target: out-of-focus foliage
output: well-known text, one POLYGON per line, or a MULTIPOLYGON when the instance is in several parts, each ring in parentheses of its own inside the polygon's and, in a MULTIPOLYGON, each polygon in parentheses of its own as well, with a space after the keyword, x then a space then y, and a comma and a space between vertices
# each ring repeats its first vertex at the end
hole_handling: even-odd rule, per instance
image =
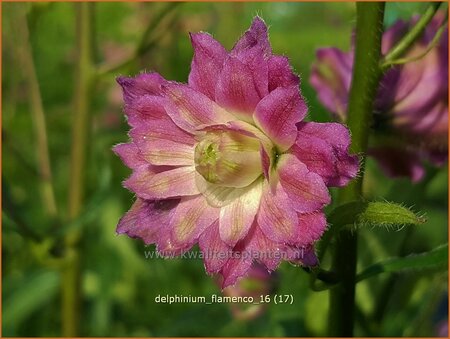
MULTIPOLYGON (((95 3, 93 48, 99 70, 106 70, 128 58, 136 49, 149 24, 151 29, 142 44, 148 49, 134 61, 115 71, 104 73, 98 77, 93 90, 92 121, 89 132, 85 202, 80 218, 69 224, 64 223, 67 207, 76 55, 75 9, 72 3, 3 4, 2 16, 2 75, 2 180, 3 214, 2 218, 3 336, 57 336, 61 335, 59 261, 62 235, 77 229, 83 233, 78 250, 82 259, 81 336, 321 336, 326 335, 328 292, 313 292, 309 287, 309 276, 302 269, 285 263, 279 269, 277 294, 293 294, 294 304, 270 304, 262 317, 248 322, 234 320, 226 304, 209 305, 198 303, 163 304, 154 302, 157 295, 208 296, 221 293, 213 278, 206 277, 201 259, 146 259, 143 252, 154 249, 134 240, 114 235, 117 221, 131 205, 134 197, 119 184, 131 173, 111 151, 112 145, 127 140, 127 127, 122 112, 121 93, 114 79, 118 75, 133 75, 142 70, 156 70, 168 79, 186 82, 192 55, 188 32, 207 31, 229 48, 255 15, 261 15, 270 27, 270 37, 275 53, 287 55, 303 80, 301 86, 309 107, 309 120, 328 121, 330 116, 318 102, 314 91, 307 82, 317 47, 333 46, 348 50, 354 19, 354 5, 349 3, 95 3), (45 212, 38 185, 36 145, 25 73, 17 54, 20 47, 16 42, 13 21, 17 5, 26 8, 33 55, 45 113, 56 199, 61 217, 53 220, 45 212), (24 227, 31 230, 41 240, 35 241, 21 231, 24 227)), ((357 336, 432 336, 436 334, 436 324, 443 316, 440 304, 446 299, 447 271, 423 270, 418 273, 384 274, 363 281, 357 285, 357 336)), ((413 185, 408 180, 394 180, 384 177, 369 158, 365 189, 367 197, 402 203, 426 215, 427 223, 397 231, 378 228, 360 230, 359 270, 390 257, 428 251, 447 242, 447 167, 437 170, 430 168, 425 182, 413 185)), ((388 3, 386 11, 386 24, 421 12, 427 4, 388 3)), ((323 267, 329 267, 330 258, 324 256, 323 267)))

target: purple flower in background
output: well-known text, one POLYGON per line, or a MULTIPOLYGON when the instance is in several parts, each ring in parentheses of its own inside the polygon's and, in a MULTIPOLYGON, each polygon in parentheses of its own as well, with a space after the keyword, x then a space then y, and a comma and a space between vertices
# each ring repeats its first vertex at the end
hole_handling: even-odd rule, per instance
POLYGON ((244 302, 232 302, 229 305, 233 318, 237 320, 244 321, 253 320, 263 314, 269 304, 264 297, 273 294, 277 284, 278 276, 272 272, 268 272, 266 268, 263 265, 255 263, 249 269, 245 278, 240 280, 233 286, 229 286, 222 291, 223 296, 233 298, 236 300, 241 300, 244 302), (253 299, 254 303, 248 302, 253 299))
MULTIPOLYGON (((421 179, 425 173, 421 162, 425 159, 439 166, 447 159, 448 113, 448 28, 440 38, 439 44, 430 50, 423 58, 393 67, 387 71, 381 81, 374 107, 374 126, 378 136, 376 144, 369 150, 369 154, 376 158, 383 169, 390 176, 408 176, 415 182, 421 179)), ((353 52, 344 52, 336 48, 326 48, 317 50, 317 61, 313 66, 310 82, 315 89, 322 104, 340 120, 345 122, 353 62, 353 52)), ((437 14, 420 37, 403 58, 413 58, 424 53, 444 19, 443 15, 437 14)), ((414 18, 410 22, 398 21, 383 34, 382 43, 382 53, 385 54, 403 37, 418 19, 414 18)))
POLYGON ((204 256, 207 273, 220 273, 223 277, 223 287, 233 284, 249 270, 253 262, 257 261, 273 271, 283 259, 310 266, 318 264, 313 249, 313 243, 320 238, 326 227, 326 220, 322 208, 331 202, 327 186, 344 186, 358 173, 358 158, 348 153, 350 139, 348 131, 342 124, 301 122, 307 113, 307 107, 299 91, 299 78, 293 72, 286 57, 274 55, 269 44, 266 24, 258 16, 229 53, 207 33, 191 34, 194 53, 188 85, 165 80, 158 73, 143 73, 133 78, 119 77, 118 82, 123 88, 126 116, 131 127, 129 143, 116 145, 114 150, 134 172, 123 185, 136 194, 137 200, 118 225, 117 232, 140 238, 147 244, 155 243, 159 252, 169 256, 176 255, 188 250, 197 242, 204 256))

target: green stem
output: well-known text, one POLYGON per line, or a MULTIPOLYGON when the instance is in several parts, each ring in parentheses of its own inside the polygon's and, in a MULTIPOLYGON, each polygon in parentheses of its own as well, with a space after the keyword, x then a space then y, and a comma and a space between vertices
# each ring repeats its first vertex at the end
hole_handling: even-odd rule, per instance
POLYGON ((422 16, 413 27, 386 55, 381 62, 381 66, 382 70, 385 70, 396 63, 396 59, 402 56, 412 45, 423 32, 427 26, 434 16, 436 12, 441 4, 441 2, 435 2, 430 5, 422 16))
MULTIPOLYGON (((71 169, 69 186, 68 207, 68 213, 69 221, 74 220, 80 213, 83 202, 86 161, 86 152, 90 122, 89 112, 94 71, 92 47, 92 31, 93 3, 76 3, 76 16, 78 63, 76 69, 76 82, 74 104, 74 119, 72 127, 71 169)), ((67 263, 63 271, 62 298, 62 334, 66 337, 78 337, 79 320, 80 286, 80 257, 77 249, 81 234, 77 231, 68 234, 65 239, 67 263)))
MULTIPOLYGON (((340 192, 339 200, 340 204, 362 199, 362 186, 364 174, 365 158, 372 118, 373 104, 381 75, 379 64, 381 52, 381 40, 383 29, 384 3, 357 2, 357 14, 354 65, 349 99, 347 123, 352 135, 351 153, 361 154, 361 167, 359 176, 340 192)), ((329 335, 334 337, 353 336, 355 295, 355 278, 357 251, 357 231, 343 230, 336 236, 336 242, 333 252, 333 271, 337 274, 340 284, 330 290, 329 335)))
MULTIPOLYGON (((136 48, 131 56, 115 64, 111 65, 106 64, 99 67, 98 72, 99 76, 101 76, 119 71, 130 65, 140 57, 154 47, 158 40, 159 36, 152 35, 156 29, 180 4, 181 3, 173 2, 175 3, 170 3, 153 18, 153 20, 149 21, 149 24, 141 36, 136 48)), ((161 30, 163 33, 167 30, 161 30)), ((166 25, 170 27, 170 24, 166 25)))
POLYGON ((400 65, 412 62, 417 61, 423 58, 433 49, 437 46, 440 42, 441 37, 446 28, 448 21, 448 13, 447 11, 444 21, 442 22, 435 35, 427 47, 421 54, 411 57, 405 58, 401 58, 394 60, 393 60, 388 64, 393 66, 396 65, 400 65))
POLYGON ((13 28, 16 33, 19 43, 15 44, 17 47, 18 55, 23 71, 26 76, 29 98, 30 96, 30 110, 36 137, 36 143, 38 162, 38 169, 41 189, 42 201, 46 211, 50 217, 56 217, 57 213, 57 208, 55 200, 50 161, 45 115, 38 81, 32 53, 27 19, 24 7, 21 5, 17 7, 17 20, 13 20, 13 28))

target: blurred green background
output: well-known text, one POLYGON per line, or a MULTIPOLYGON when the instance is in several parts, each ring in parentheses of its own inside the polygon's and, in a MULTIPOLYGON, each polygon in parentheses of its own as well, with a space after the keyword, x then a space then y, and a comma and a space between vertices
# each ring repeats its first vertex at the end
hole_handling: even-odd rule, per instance
MULTIPOLYGON (((149 249, 141 241, 114 234, 117 222, 132 204, 134 196, 120 185, 130 172, 110 150, 113 145, 127 140, 127 125, 123 116, 121 92, 114 78, 119 75, 134 75, 142 70, 158 72, 168 79, 186 82, 192 56, 188 32, 208 31, 228 49, 248 27, 255 14, 262 16, 270 28, 270 39, 275 53, 288 56, 302 79, 302 91, 310 108, 309 119, 321 121, 331 120, 307 82, 317 47, 334 46, 348 50, 355 19, 355 5, 349 3, 110 3, 91 3, 89 40, 94 68, 87 71, 95 76, 84 82, 79 66, 81 30, 77 29, 77 12, 82 5, 71 3, 2 3, 2 201, 2 328, 3 336, 61 336, 61 288, 70 278, 60 272, 74 263, 78 265, 80 293, 77 298, 80 336, 322 336, 326 334, 328 293, 310 291, 308 274, 298 267, 283 263, 278 271, 277 294, 293 294, 294 304, 270 304, 263 315, 251 321, 234 320, 227 304, 157 304, 154 300, 158 294, 204 296, 221 293, 214 279, 205 275, 202 260, 181 260, 145 259, 144 251, 149 249), (71 161, 72 132, 81 127, 86 133, 86 161, 82 165, 81 207, 73 209, 74 188, 69 185, 77 161, 71 161), (39 147, 39 102, 42 103, 57 213, 53 213, 43 193, 42 151, 39 147), (78 125, 73 120, 80 109, 80 82, 89 85, 84 97, 88 99, 86 123, 78 125)), ((357 336, 436 336, 439 321, 447 317, 447 271, 429 271, 377 276, 357 285, 357 336)), ((386 258, 429 250, 448 241, 448 188, 447 166, 438 170, 430 168, 425 182, 413 185, 407 180, 393 180, 385 177, 369 158, 366 185, 366 196, 373 199, 399 202, 427 216, 428 222, 419 227, 399 230, 363 229, 360 233, 359 269, 386 258)), ((427 3, 387 3, 386 24, 421 13, 427 3)), ((329 258, 325 257, 323 267, 329 267, 329 258)))

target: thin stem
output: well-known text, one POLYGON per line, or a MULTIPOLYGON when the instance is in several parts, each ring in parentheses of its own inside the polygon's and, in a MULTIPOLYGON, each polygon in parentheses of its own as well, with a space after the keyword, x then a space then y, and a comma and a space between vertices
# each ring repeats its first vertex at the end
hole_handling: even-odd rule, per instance
POLYGON ((17 7, 17 16, 16 20, 12 20, 13 24, 13 28, 17 35, 18 43, 14 45, 17 46, 18 55, 23 71, 27 75, 25 78, 27 82, 28 91, 30 103, 30 110, 36 137, 36 144, 38 160, 38 167, 40 182, 42 199, 46 211, 51 218, 57 216, 57 206, 55 200, 50 161, 45 116, 40 90, 33 58, 29 35, 28 24, 24 7, 21 5, 17 7))
MULTIPOLYGON (((372 118, 373 104, 381 75, 379 64, 381 52, 381 41, 383 29, 384 3, 361 2, 357 4, 357 11, 354 65, 349 99, 347 124, 352 134, 351 152, 361 154, 361 167, 359 176, 340 192, 339 200, 340 204, 362 199, 362 187, 364 175, 365 157, 372 118)), ((333 270, 341 283, 330 290, 329 335, 336 337, 353 335, 355 295, 355 281, 357 250, 357 232, 343 229, 337 236, 335 246, 333 250, 333 270)))
POLYGON ((448 12, 447 12, 444 20, 441 24, 435 35, 424 51, 420 54, 419 55, 407 58, 401 58, 394 60, 393 60, 387 65, 384 67, 388 66, 395 65, 400 65, 420 60, 421 59, 427 55, 431 50, 437 46, 444 31, 448 22, 448 12))
POLYGON ((155 30, 163 20, 175 10, 180 3, 174 2, 175 3, 170 3, 162 10, 156 16, 153 20, 151 20, 143 33, 140 38, 136 48, 131 56, 115 64, 110 65, 106 64, 99 67, 98 73, 100 76, 111 73, 116 72, 130 65, 137 59, 151 49, 156 43, 159 37, 155 36, 151 37, 155 30))
POLYGON ((441 2, 434 2, 436 3, 431 3, 421 18, 417 22, 411 30, 398 42, 386 55, 381 62, 381 69, 385 70, 394 64, 393 61, 402 56, 412 45, 423 32, 427 26, 434 16, 441 4, 441 2))
MULTIPOLYGON (((68 213, 69 221, 73 220, 80 214, 83 201, 85 182, 86 154, 90 118, 89 114, 94 67, 93 63, 92 42, 92 20, 94 3, 75 3, 76 16, 78 63, 76 69, 76 83, 74 103, 75 107, 72 135, 71 164, 68 203, 68 213)), ((65 239, 67 263, 63 271, 62 296, 62 334, 66 337, 78 337, 79 320, 80 286, 80 258, 77 249, 81 234, 77 231, 68 234, 65 239)))

